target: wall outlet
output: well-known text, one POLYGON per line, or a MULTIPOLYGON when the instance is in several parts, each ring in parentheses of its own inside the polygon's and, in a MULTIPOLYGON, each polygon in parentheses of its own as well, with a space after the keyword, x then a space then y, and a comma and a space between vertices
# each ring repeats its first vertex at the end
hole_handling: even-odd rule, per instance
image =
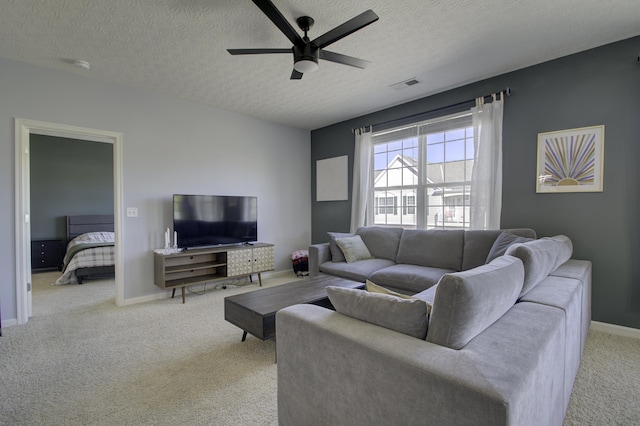
POLYGON ((126 210, 126 216, 129 217, 138 217, 138 208, 132 207, 128 207, 126 210))

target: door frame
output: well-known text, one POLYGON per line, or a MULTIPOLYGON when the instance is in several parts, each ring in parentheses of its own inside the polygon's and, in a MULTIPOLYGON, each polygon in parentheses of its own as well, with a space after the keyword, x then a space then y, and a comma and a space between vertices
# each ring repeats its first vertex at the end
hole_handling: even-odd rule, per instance
POLYGON ((115 278, 116 296, 115 301, 117 306, 124 306, 124 260, 122 206, 123 189, 122 182, 123 171, 122 150, 122 133, 16 118, 15 119, 15 241, 16 265, 16 298, 17 324, 25 324, 32 314, 30 228, 30 135, 35 134, 109 143, 113 144, 114 202, 115 262, 115 278))

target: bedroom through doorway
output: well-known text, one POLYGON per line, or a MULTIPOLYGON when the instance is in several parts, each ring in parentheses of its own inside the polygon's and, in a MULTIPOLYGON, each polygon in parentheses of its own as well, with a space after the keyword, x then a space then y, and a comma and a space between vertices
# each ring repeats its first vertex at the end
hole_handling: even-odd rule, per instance
POLYGON ((115 299, 115 287, 113 278, 115 261, 113 246, 109 250, 98 248, 86 250, 100 250, 100 260, 111 264, 103 273, 86 280, 76 280, 76 271, 92 270, 82 267, 93 266, 91 262, 97 257, 85 252, 83 259, 70 263, 65 254, 68 242, 73 239, 67 218, 85 217, 79 215, 92 215, 110 217, 110 228, 99 226, 92 222, 82 225, 81 232, 87 232, 86 236, 94 236, 93 231, 102 231, 99 236, 107 235, 113 242, 114 188, 114 164, 113 145, 109 143, 49 135, 31 134, 30 139, 30 196, 31 216, 30 220, 32 279, 32 316, 54 312, 58 309, 66 310, 65 300, 85 299, 88 303, 94 300, 115 299), (89 288, 80 288, 77 282, 84 282, 89 288))
MULTIPOLYGON (((31 138, 37 139, 42 136, 64 139, 83 145, 88 143, 93 144, 97 143, 106 148, 110 154, 111 160, 110 189, 107 193, 111 200, 109 207, 112 216, 114 264, 112 274, 115 273, 108 287, 110 292, 115 293, 115 305, 120 306, 124 305, 124 272, 123 249, 121 242, 123 227, 121 214, 122 198, 122 133, 15 118, 15 147, 16 159, 15 164, 16 200, 15 235, 16 271, 16 292, 17 324, 26 324, 33 313, 32 248, 32 225, 31 221, 33 209, 31 195, 32 166, 31 161, 31 138)), ((34 238, 41 238, 36 234, 49 226, 49 235, 42 238, 54 240, 60 246, 60 219, 55 219, 43 228, 37 222, 38 214, 36 214, 36 223, 34 223, 34 238)), ((68 181, 70 175, 75 171, 75 179, 81 179, 77 172, 87 172, 82 161, 75 161, 67 170, 56 172, 68 181)), ((51 201, 53 190, 44 191, 42 198, 49 205, 57 204, 51 201)), ((68 209, 84 204, 77 195, 69 201, 68 209)), ((49 140, 51 146, 58 144, 58 139, 49 140)), ((33 173, 37 174, 38 165, 33 164, 33 173)), ((63 217, 70 214, 57 212, 63 217)), ((67 244, 62 236, 63 245, 67 244)), ((40 201, 32 200, 37 205, 40 201)))

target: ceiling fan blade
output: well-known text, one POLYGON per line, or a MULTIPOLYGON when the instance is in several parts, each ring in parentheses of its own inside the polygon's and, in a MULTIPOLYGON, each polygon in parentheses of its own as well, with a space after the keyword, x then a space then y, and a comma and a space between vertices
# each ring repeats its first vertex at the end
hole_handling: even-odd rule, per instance
POLYGON ((256 48, 252 49, 226 49, 232 55, 239 55, 262 54, 281 54, 285 53, 292 54, 292 48, 285 48, 281 49, 275 48, 256 48))
POLYGON ((290 79, 293 80, 298 80, 302 79, 303 73, 300 72, 294 69, 293 70, 290 79))
POLYGON ((329 51, 320 50, 319 54, 319 58, 325 60, 333 62, 363 69, 367 67, 371 62, 353 57, 329 51))
POLYGON ((317 46, 317 47, 321 49, 372 23, 378 20, 379 18, 372 10, 368 10, 320 36, 311 42, 317 46))
POLYGON ((294 45, 304 46, 304 42, 298 33, 281 13, 273 4, 270 0, 252 0, 263 12, 280 30, 294 45))

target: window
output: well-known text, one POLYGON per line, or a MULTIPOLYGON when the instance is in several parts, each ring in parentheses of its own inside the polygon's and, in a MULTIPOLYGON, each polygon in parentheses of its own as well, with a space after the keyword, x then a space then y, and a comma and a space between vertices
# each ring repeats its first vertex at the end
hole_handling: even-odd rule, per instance
POLYGON ((469 199, 474 158, 474 141, 471 114, 459 114, 453 117, 447 117, 380 132, 373 133, 373 194, 374 206, 373 224, 418 229, 468 229, 470 224, 470 206, 469 199))
POLYGON ((404 196, 403 203, 403 214, 406 215, 415 215, 416 211, 416 199, 415 195, 410 195, 412 196, 404 196))
POLYGON ((397 215, 397 197, 393 196, 386 196, 386 194, 380 196, 379 193, 375 200, 376 204, 376 215, 397 215))

